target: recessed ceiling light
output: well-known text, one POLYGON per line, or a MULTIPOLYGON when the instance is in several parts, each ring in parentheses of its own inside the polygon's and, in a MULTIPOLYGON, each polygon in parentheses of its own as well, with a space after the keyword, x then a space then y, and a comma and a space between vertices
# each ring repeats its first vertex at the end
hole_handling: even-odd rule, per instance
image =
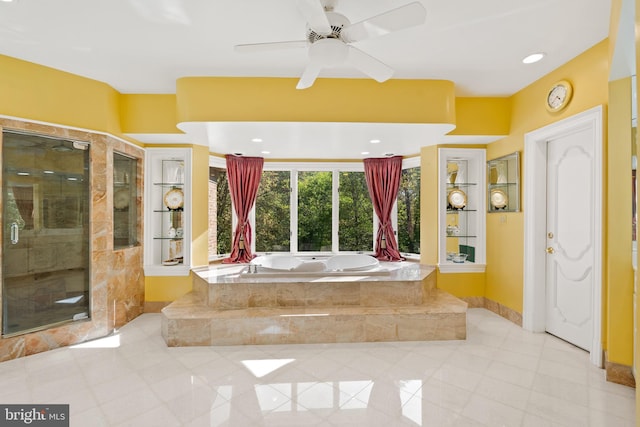
POLYGON ((17 0, 0 0, 0 2, 10 3, 15 1, 17 0))
POLYGON ((362 153, 361 151, 361 155, 367 155, 371 153, 367 151, 363 151, 362 153))
POLYGON ((381 140, 379 139, 371 139, 369 142, 373 144, 376 144, 381 142, 381 140))
POLYGON ((270 154, 270 151, 261 151, 262 154, 270 154))
POLYGON ((252 140, 251 141, 255 143, 258 143, 263 142, 263 139, 259 138, 252 138, 252 140))
POLYGON ((535 53, 530 55, 529 55, 522 60, 523 63, 527 64, 531 64, 539 61, 546 55, 543 53, 535 53))

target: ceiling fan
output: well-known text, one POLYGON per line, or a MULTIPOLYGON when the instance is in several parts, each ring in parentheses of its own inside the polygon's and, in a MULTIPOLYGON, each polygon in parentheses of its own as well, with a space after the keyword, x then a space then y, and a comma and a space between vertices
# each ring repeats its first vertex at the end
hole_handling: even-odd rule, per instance
POLYGON ((384 63, 355 47, 351 43, 369 39, 407 28, 423 24, 426 17, 426 10, 420 2, 416 1, 353 24, 345 16, 334 11, 334 0, 296 0, 300 11, 307 21, 307 29, 306 40, 274 42, 235 45, 236 52, 260 52, 284 49, 308 48, 309 61, 296 87, 302 89, 311 87, 323 68, 345 65, 353 67, 379 82, 384 82, 393 75, 394 70, 384 63))

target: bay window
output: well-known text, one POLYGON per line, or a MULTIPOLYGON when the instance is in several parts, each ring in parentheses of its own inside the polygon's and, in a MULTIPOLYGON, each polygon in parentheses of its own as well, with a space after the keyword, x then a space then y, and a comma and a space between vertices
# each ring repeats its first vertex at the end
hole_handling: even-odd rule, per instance
MULTIPOLYGON (((258 253, 289 252, 309 255, 344 252, 354 252, 369 253, 373 251, 374 233, 377 221, 367 187, 362 163, 287 163, 265 162, 255 205, 250 220, 253 232, 252 251, 258 253)), ((420 176, 419 157, 403 160, 402 178, 393 219, 393 225, 398 241, 400 251, 403 255, 420 254, 420 176)), ((210 208, 210 213, 216 211, 216 221, 209 221, 217 227, 209 233, 217 235, 217 248, 209 250, 210 259, 228 253, 231 247, 233 214, 223 159, 212 158, 210 162, 210 179, 216 181, 218 194, 210 196, 210 204, 217 204, 216 209, 210 208)))

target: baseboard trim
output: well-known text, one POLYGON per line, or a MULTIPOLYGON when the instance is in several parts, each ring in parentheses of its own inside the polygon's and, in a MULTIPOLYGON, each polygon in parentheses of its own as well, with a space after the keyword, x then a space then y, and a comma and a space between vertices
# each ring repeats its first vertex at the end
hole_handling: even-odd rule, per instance
POLYGON ((162 309, 171 303, 171 301, 145 301, 144 306, 144 313, 160 313, 162 309))
POLYGON ((488 298, 479 296, 472 297, 458 297, 467 303, 469 308, 485 308, 521 327, 522 327, 522 314, 510 308, 488 298))
POLYGON ((608 355, 605 351, 605 363, 606 379, 607 381, 635 388, 636 384, 634 376, 632 367, 627 365, 617 363, 608 361, 608 355))

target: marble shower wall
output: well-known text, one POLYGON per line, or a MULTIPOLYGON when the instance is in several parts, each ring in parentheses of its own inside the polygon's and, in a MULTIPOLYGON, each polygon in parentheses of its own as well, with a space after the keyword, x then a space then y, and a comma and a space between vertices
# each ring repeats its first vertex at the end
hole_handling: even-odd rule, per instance
MULTIPOLYGON (((143 243, 143 180, 144 150, 107 135, 52 126, 18 120, 0 118, 0 128, 19 130, 83 141, 91 142, 90 155, 91 215, 90 230, 91 263, 90 268, 91 316, 90 320, 73 322, 44 330, 7 338, 0 338, 0 362, 104 336, 141 314, 144 306, 143 243), (139 245, 114 251, 113 246, 113 151, 138 159, 137 182, 138 225, 137 230, 139 245)), ((0 291, 0 304, 3 297, 0 291)), ((2 249, 0 244, 0 257, 2 249)))

